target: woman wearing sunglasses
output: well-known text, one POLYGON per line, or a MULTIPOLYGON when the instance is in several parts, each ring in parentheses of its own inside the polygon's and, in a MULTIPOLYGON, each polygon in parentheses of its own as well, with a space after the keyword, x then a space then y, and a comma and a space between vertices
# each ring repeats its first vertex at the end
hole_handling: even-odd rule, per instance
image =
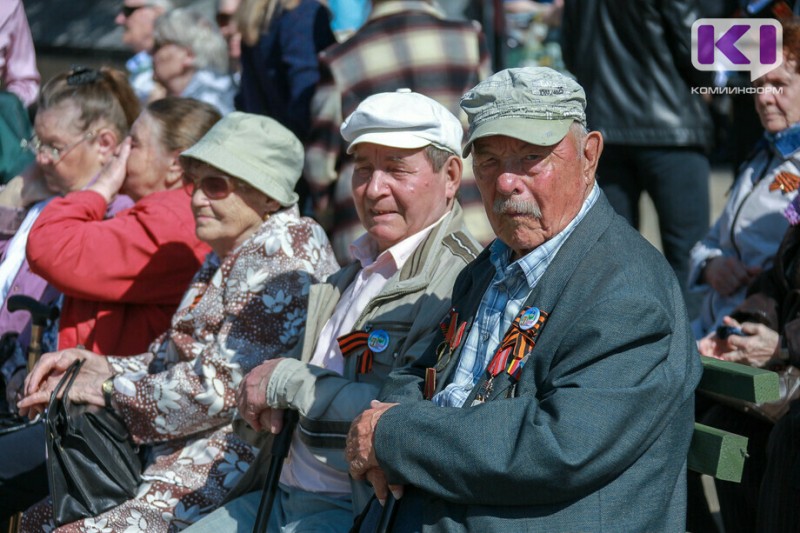
MULTIPOLYGON (((83 367, 69 394, 72 401, 113 408, 123 417, 136 444, 149 447, 138 496, 93 518, 62 526, 58 532, 78 532, 95 528, 110 531, 135 530, 153 532, 180 530, 216 508, 254 458, 253 449, 230 430, 236 403, 236 389, 243 376, 266 359, 282 355, 299 341, 305 324, 308 286, 339 269, 323 229, 312 220, 300 217, 294 188, 303 168, 302 144, 285 128, 267 117, 235 112, 222 119, 198 143, 181 155, 198 237, 213 249, 193 280, 167 331, 143 354, 127 358, 103 357, 78 348, 44 355, 26 382, 26 397, 18 404, 26 415, 41 411, 47 403, 55 379, 77 358, 84 359, 83 367)), ((50 504, 46 501, 25 513, 22 529, 28 532, 52 529, 50 504)))

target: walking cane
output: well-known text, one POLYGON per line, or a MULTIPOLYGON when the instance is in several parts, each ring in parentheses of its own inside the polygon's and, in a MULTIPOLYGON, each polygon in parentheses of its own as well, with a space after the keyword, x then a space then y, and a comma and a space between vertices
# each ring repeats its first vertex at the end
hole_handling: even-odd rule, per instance
POLYGON ((42 353, 42 340, 45 330, 49 323, 57 319, 59 315, 59 307, 46 305, 31 297, 26 295, 15 295, 8 298, 8 308, 9 312, 14 312, 20 310, 28 311, 31 315, 31 336, 28 349, 27 369, 29 373, 32 370, 42 353))
POLYGON ((391 492, 387 496, 381 514, 377 530, 377 533, 387 533, 391 531, 391 527, 396 513, 396 500, 391 492))
MULTIPOLYGON (((20 310, 25 310, 31 313, 31 336, 28 348, 27 361, 27 372, 31 372, 42 352, 42 338, 48 324, 59 317, 59 307, 46 305, 27 295, 15 295, 8 298, 7 308, 10 313, 20 310)), ((8 519, 8 533, 16 533, 20 530, 22 513, 15 514, 8 519)), ((20 428, 29 426, 37 421, 38 418, 27 422, 20 422, 20 428)))
POLYGON ((299 415, 297 411, 292 409, 287 409, 284 413, 284 425, 279 434, 273 439, 270 464, 259 507, 253 533, 265 533, 275 497, 277 493, 280 476, 284 461, 289 451, 293 432, 298 421, 299 415))

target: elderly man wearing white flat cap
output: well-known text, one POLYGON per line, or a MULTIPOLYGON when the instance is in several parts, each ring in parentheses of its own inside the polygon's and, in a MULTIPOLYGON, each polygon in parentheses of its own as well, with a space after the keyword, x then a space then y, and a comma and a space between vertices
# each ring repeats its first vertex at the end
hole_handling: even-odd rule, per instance
MULTIPOLYGON (((478 255, 479 248, 465 228, 461 209, 455 198, 462 175, 461 147, 462 129, 459 120, 437 102, 420 94, 402 89, 394 93, 379 93, 364 100, 340 128, 356 163, 352 186, 357 213, 367 233, 352 244, 351 251, 358 260, 340 270, 325 282, 311 286, 305 336, 292 353, 258 366, 241 382, 239 406, 241 415, 256 431, 279 433, 285 409, 294 409, 300 414, 267 528, 270 532, 311 531, 348 532, 371 492, 364 483, 352 484, 343 452, 350 421, 370 405, 390 371, 413 362, 430 343, 450 307, 450 295, 457 273, 478 255)), ((231 531, 253 521, 261 494, 254 491, 234 500, 192 527, 189 531, 231 531)), ((266 470, 266 465, 257 461, 251 468, 266 470)))

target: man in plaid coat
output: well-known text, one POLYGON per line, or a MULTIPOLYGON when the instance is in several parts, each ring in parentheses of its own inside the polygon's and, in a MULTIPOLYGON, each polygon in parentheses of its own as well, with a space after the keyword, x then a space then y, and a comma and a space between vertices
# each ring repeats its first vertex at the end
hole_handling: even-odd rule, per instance
MULTIPOLYGON (((490 73, 490 60, 484 37, 477 23, 449 20, 428 0, 374 0, 372 12, 365 25, 346 41, 331 46, 320 54, 321 79, 312 103, 312 130, 307 144, 305 176, 311 188, 316 215, 331 234, 334 249, 341 264, 349 263, 348 246, 363 230, 353 207, 350 183, 352 160, 345 152, 346 145, 338 132, 341 122, 367 97, 378 92, 392 92, 399 88, 407 88, 433 98, 466 123, 466 117, 458 106, 461 96, 490 73)), ((473 235, 484 245, 493 238, 471 173, 471 164, 466 161, 459 200, 464 210, 467 226, 473 235)))

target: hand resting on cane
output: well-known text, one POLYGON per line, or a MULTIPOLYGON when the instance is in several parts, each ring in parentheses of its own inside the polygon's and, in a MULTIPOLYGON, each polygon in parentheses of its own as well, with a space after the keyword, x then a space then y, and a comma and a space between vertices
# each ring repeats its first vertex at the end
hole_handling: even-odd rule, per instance
POLYGON ((262 363, 247 374, 240 384, 237 394, 237 401, 239 413, 250 426, 257 431, 268 431, 273 434, 277 435, 283 427, 284 409, 274 408, 266 403, 267 386, 275 368, 284 358, 275 358, 262 363))
POLYGON ((70 399, 75 402, 100 406, 105 405, 102 389, 103 382, 114 375, 106 358, 87 350, 77 349, 68 349, 44 354, 26 379, 24 386, 24 397, 17 405, 22 415, 31 418, 44 411, 49 401, 52 392, 65 372, 75 360, 83 359, 84 363, 69 393, 70 399))
POLYGON ((384 472, 380 466, 375 455, 374 442, 375 429, 381 416, 389 409, 398 404, 394 403, 385 403, 375 400, 370 403, 371 408, 365 411, 352 422, 346 441, 345 456, 350 465, 350 474, 355 479, 366 479, 371 484, 380 503, 383 506, 390 491, 396 500, 401 498, 403 494, 403 485, 389 485, 384 472))

